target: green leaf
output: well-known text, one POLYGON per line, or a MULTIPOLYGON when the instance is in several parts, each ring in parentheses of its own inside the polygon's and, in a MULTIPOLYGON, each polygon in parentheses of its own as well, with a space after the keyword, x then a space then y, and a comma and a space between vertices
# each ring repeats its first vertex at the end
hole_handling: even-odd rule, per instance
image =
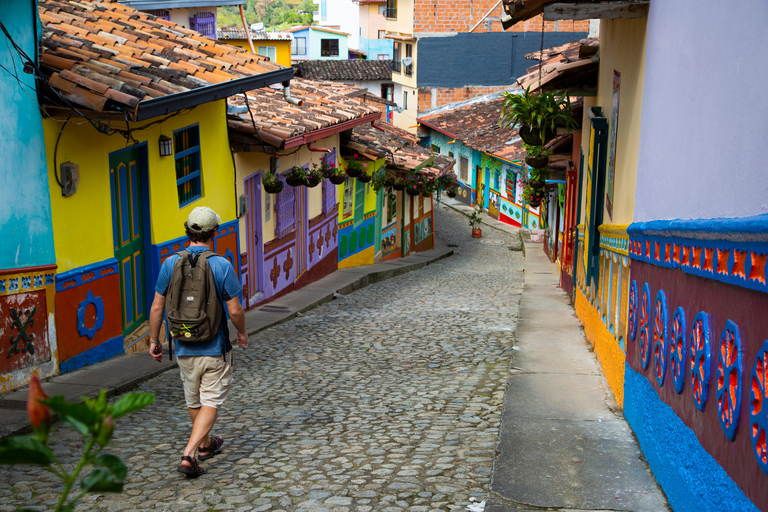
POLYGON ((48 466, 53 460, 50 451, 45 444, 41 442, 33 436, 18 436, 0 439, 0 464, 26 464, 48 466))
POLYGON ((70 425, 84 435, 96 428, 100 422, 101 416, 90 408, 84 403, 73 403, 67 402, 61 394, 56 396, 40 401, 48 406, 60 417, 62 421, 70 425))
POLYGON ((122 416, 138 410, 150 404, 154 403, 155 399, 154 395, 150 393, 141 392, 125 394, 116 402, 112 405, 112 416, 116 419, 122 416))
POLYGON ((116 456, 112 454, 104 453, 96 457, 93 462, 95 466, 106 468, 114 475, 117 480, 124 481, 127 474, 127 469, 123 462, 116 456))
POLYGON ((81 488, 86 492, 105 492, 118 493, 122 492, 124 481, 121 479, 117 479, 111 471, 105 468, 97 468, 81 481, 81 488))
POLYGON ((77 503, 76 501, 72 501, 61 508, 61 512, 74 512, 77 503))

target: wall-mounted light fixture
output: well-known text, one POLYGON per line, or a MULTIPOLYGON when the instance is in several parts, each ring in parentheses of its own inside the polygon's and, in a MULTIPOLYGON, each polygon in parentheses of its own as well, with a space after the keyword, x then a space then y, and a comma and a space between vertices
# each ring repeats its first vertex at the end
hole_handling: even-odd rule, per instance
POLYGON ((159 138, 159 152, 161 157, 166 156, 171 156, 173 153, 173 146, 172 139, 166 136, 162 135, 159 138))

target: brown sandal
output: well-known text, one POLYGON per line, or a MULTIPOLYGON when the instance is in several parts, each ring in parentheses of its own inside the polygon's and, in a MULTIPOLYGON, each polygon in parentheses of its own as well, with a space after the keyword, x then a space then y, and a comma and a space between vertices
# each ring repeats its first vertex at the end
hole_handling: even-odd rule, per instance
POLYGON ((190 478, 196 478, 206 473, 206 471, 203 467, 199 466, 195 458, 188 456, 182 456, 182 462, 186 461, 190 463, 190 466, 178 465, 177 471, 184 474, 190 478))
POLYGON ((211 444, 207 447, 198 449, 198 457, 201 461, 206 460, 212 457, 216 454, 220 453, 224 440, 221 436, 210 436, 211 444))

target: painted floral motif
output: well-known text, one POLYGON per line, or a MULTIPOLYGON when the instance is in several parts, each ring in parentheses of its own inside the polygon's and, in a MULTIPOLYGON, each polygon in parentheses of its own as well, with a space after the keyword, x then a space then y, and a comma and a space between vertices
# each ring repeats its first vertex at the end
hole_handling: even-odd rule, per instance
POLYGON ((732 441, 735 435, 738 422, 741 403, 742 383, 742 361, 741 346, 738 328, 733 322, 729 320, 721 336, 718 359, 717 376, 717 404, 719 421, 727 438, 732 441))
POLYGON ((711 362, 709 331, 709 319, 706 313, 700 312, 695 318, 692 328, 691 335, 690 363, 691 375, 691 383, 695 406, 702 412, 707 399, 710 374, 710 360, 711 362))

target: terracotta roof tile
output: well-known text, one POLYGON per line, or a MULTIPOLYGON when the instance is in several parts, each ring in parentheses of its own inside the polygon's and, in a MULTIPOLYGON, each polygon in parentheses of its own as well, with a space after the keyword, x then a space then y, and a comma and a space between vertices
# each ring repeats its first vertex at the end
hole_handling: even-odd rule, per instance
MULTIPOLYGON (((291 82, 290 93, 292 97, 304 101, 302 106, 289 104, 284 98, 282 89, 262 88, 247 93, 250 112, 228 116, 228 124, 231 131, 247 136, 253 136, 253 144, 260 145, 255 134, 259 134, 264 142, 276 147, 284 147, 290 139, 349 122, 369 117, 378 118, 380 110, 355 99, 365 89, 355 86, 333 87, 339 84, 294 78, 291 82)), ((242 94, 228 98, 228 103, 234 106, 246 106, 246 101, 242 94)))
POLYGON ((453 109, 438 113, 419 117, 418 121, 427 126, 455 138, 471 148, 506 160, 517 160, 523 157, 522 143, 517 134, 517 130, 499 127, 499 120, 504 99, 500 97, 495 99, 473 103, 453 109))
MULTIPOLYGON (((231 27, 217 28, 217 38, 220 40, 246 40, 246 35, 244 28, 231 27)), ((252 40, 292 40, 293 36, 290 32, 285 32, 249 31, 252 40)))
POLYGON ((317 80, 348 80, 357 81, 392 80, 391 60, 364 60, 356 59, 354 60, 310 60, 299 62, 293 66, 296 71, 296 76, 317 80))
POLYGON ((67 99, 81 107, 104 111, 127 112, 133 115, 140 100, 172 94, 284 68, 265 58, 203 36, 197 32, 108 0, 75 1, 40 0, 38 4, 43 27, 42 61, 44 70, 51 79, 51 88, 68 94, 67 99))
POLYGON ((454 159, 435 153, 419 145, 419 138, 388 123, 378 123, 374 127, 371 123, 353 128, 350 139, 345 144, 344 148, 351 153, 362 155, 372 160, 384 157, 389 168, 411 172, 418 166, 434 155, 435 159, 433 166, 421 169, 419 173, 434 177, 450 171, 455 163, 454 159))

